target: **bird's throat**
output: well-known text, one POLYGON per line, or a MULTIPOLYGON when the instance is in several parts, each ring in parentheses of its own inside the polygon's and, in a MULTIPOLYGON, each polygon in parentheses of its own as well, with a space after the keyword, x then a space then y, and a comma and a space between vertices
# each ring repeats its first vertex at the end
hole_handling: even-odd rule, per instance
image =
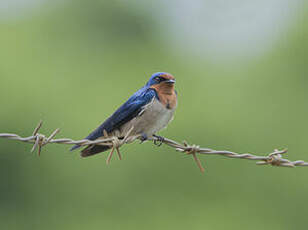
POLYGON ((158 84, 151 87, 154 88, 158 93, 159 94, 170 95, 174 94, 174 84, 166 83, 160 83, 162 84, 158 84))
POLYGON ((153 88, 156 90, 158 97, 162 104, 166 106, 167 109, 172 109, 176 107, 176 95, 174 87, 174 84, 164 83, 160 83, 162 84, 159 84, 151 86, 151 88, 153 88))

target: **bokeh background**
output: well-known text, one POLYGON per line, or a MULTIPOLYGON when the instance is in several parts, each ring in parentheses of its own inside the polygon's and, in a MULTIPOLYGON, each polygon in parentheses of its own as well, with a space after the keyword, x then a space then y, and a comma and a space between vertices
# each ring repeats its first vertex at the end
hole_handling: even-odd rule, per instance
MULTIPOLYGON (((299 0, 221 1, 128 1, 120 0, 68 1, 0 0, 0 132, 10 132, 28 136, 41 118, 46 122, 41 132, 48 134, 58 127, 62 130, 58 137, 83 138, 106 118, 137 89, 144 85, 152 73, 165 70, 176 76, 179 95, 179 104, 174 121, 160 134, 179 141, 184 140, 203 146, 217 149, 266 154, 277 148, 287 147, 289 151, 288 158, 308 160, 307 140, 308 94, 308 5, 299 0)), ((31 145, 2 139, 0 145, 0 229, 228 229, 305 229, 307 225, 307 197, 308 191, 307 168, 292 169, 256 166, 254 162, 210 156, 201 157, 207 172, 202 175, 191 158, 164 146, 158 148, 151 143, 136 143, 122 147, 125 159, 119 162, 115 156, 110 166, 105 165, 106 153, 82 160, 77 152, 69 152, 69 145, 48 145, 40 157, 30 153, 31 145)))

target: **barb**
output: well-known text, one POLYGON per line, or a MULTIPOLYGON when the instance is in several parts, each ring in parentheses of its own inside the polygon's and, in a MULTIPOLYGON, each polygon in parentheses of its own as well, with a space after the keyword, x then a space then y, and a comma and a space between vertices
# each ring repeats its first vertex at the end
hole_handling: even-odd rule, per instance
POLYGON ((308 162, 305 162, 301 160, 293 161, 288 160, 283 158, 282 155, 287 153, 288 151, 287 149, 281 150, 276 149, 271 153, 266 156, 259 156, 248 153, 241 154, 229 151, 221 151, 215 150, 208 148, 201 148, 195 145, 189 145, 184 141, 183 145, 175 141, 165 138, 161 141, 165 144, 173 148, 177 151, 186 153, 187 154, 192 154, 201 171, 204 170, 199 165, 198 161, 196 158, 196 153, 206 155, 218 155, 230 158, 253 160, 257 161, 256 165, 268 165, 286 167, 304 166, 308 166, 308 162))
MULTIPOLYGON (((162 143, 173 148, 177 151, 191 155, 202 173, 204 169, 199 158, 198 158, 197 154, 210 155, 216 155, 231 158, 251 160, 255 160, 257 165, 266 165, 286 167, 304 166, 308 166, 308 162, 300 160, 295 161, 291 161, 282 157, 282 155, 287 153, 287 149, 281 150, 276 149, 270 154, 263 156, 259 156, 248 153, 241 154, 229 151, 220 151, 207 148, 202 148, 196 145, 190 145, 185 141, 181 144, 173 140, 157 136, 156 136, 151 139, 156 145, 160 146, 162 143)), ((109 164, 115 150, 116 150, 119 159, 121 160, 122 156, 120 152, 120 147, 125 144, 132 143, 141 136, 130 136, 131 133, 134 127, 131 128, 124 138, 119 138, 115 136, 109 137, 106 132, 103 133, 104 139, 92 141, 84 139, 82 140, 73 140, 69 138, 54 139, 56 135, 60 132, 60 129, 56 129, 49 137, 39 133, 43 123, 41 120, 30 137, 21 137, 16 134, 4 133, 0 133, 0 138, 4 138, 34 144, 31 150, 33 153, 37 148, 39 157, 43 146, 54 143, 57 144, 78 145, 82 146, 97 145, 111 146, 111 151, 107 158, 106 163, 109 164)))

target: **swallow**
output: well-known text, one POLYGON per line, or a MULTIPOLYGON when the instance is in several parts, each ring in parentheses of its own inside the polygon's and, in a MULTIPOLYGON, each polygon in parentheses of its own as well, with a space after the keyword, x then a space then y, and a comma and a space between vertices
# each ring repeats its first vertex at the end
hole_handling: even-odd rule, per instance
MULTIPOLYGON (((136 92, 94 131, 88 135, 85 139, 92 141, 105 138, 106 133, 110 136, 116 136, 119 138, 124 138, 129 131, 129 136, 140 135, 142 142, 154 137, 160 137, 155 134, 168 126, 168 123, 173 119, 175 110, 177 106, 177 93, 175 90, 175 79, 171 74, 164 72, 159 72, 152 75, 145 86, 144 86, 136 92)), ((81 156, 86 157, 91 156, 110 149, 112 147, 92 144, 81 151, 81 156)), ((81 147, 80 145, 74 145, 71 150, 72 151, 81 147)))

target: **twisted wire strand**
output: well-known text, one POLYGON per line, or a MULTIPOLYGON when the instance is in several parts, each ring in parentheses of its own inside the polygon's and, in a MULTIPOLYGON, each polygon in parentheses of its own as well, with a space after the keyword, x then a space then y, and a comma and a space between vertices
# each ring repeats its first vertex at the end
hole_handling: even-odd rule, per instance
MULTIPOLYGON (((308 166, 308 162, 300 160, 295 161, 291 161, 282 157, 282 155, 287 153, 287 149, 281 150, 276 149, 270 154, 263 156, 259 156, 249 153, 241 154, 229 151, 221 150, 216 150, 208 148, 202 148, 196 145, 190 145, 185 141, 181 144, 173 140, 162 137, 154 137, 151 139, 156 145, 160 146, 162 143, 173 148, 177 151, 192 155, 194 160, 201 171, 204 172, 204 168, 196 154, 211 155, 217 155, 230 158, 251 160, 255 160, 257 165, 266 165, 286 167, 304 166, 308 166)), ((119 160, 123 159, 120 152, 120 147, 125 144, 132 143, 141 136, 129 136, 134 127, 131 128, 124 138, 119 138, 115 136, 108 136, 106 132, 104 132, 104 139, 92 141, 84 139, 82 140, 74 140, 67 138, 54 139, 56 135, 61 131, 57 129, 48 137, 38 132, 42 126, 42 122, 41 120, 34 130, 32 136, 26 137, 22 137, 16 134, 4 133, 0 133, 0 138, 4 138, 34 144, 31 153, 38 149, 38 155, 40 155, 42 147, 48 144, 53 144, 51 143, 61 144, 87 146, 95 144, 96 145, 103 145, 111 147, 111 151, 107 158, 106 163, 109 164, 115 150, 116 150, 119 160)))

